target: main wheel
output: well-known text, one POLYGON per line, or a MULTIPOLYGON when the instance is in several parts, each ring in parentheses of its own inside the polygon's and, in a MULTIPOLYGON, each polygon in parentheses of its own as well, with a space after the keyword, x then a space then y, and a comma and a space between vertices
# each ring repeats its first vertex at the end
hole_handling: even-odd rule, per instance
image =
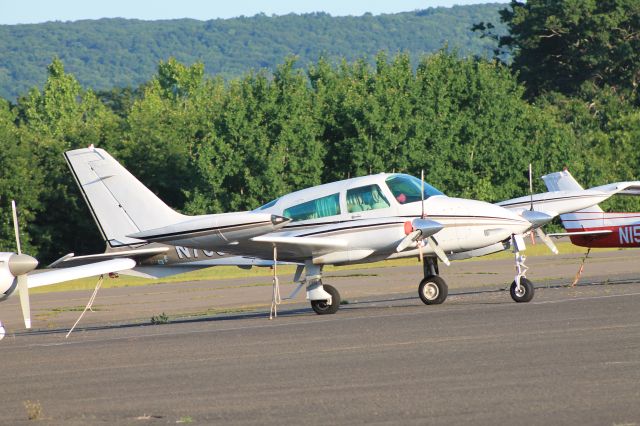
POLYGON ((341 299, 340 300, 340 295, 337 289, 330 285, 323 285, 323 290, 331 295, 331 304, 327 304, 328 300, 314 300, 310 301, 312 309, 319 315, 330 314, 334 314, 338 311, 341 299))
POLYGON ((440 277, 436 275, 424 277, 419 286, 418 293, 422 301, 427 305, 441 304, 445 301, 448 295, 448 287, 445 281, 440 277))
POLYGON ((531 281, 523 277, 520 280, 520 289, 517 288, 516 280, 514 280, 510 288, 510 293, 512 298, 515 302, 522 303, 528 302, 532 300, 534 296, 535 289, 531 281))

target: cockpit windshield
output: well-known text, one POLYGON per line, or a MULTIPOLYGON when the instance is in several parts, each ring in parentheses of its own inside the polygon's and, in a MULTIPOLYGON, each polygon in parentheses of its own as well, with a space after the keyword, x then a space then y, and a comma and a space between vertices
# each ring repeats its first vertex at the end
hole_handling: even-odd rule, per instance
MULTIPOLYGON (((420 179, 409 175, 401 174, 395 174, 386 179, 386 183, 393 195, 400 204, 403 204, 421 201, 422 198, 421 193, 422 183, 420 179)), ((437 195, 444 195, 442 192, 425 182, 424 185, 424 199, 437 195)))

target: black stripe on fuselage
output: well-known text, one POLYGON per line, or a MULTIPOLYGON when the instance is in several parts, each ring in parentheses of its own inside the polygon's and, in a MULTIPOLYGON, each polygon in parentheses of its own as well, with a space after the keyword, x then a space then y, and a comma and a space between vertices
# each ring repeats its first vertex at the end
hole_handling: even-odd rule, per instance
MULTIPOLYGON (((382 222, 370 224, 363 224, 350 226, 346 226, 327 230, 315 231, 299 235, 297 236, 304 237, 332 233, 342 231, 386 226, 393 225, 402 225, 402 222, 394 221, 389 222, 382 222)), ((487 216, 443 216, 431 215, 427 217, 434 220, 441 219, 455 220, 464 219, 484 219, 506 221, 517 223, 520 221, 508 218, 487 216)), ((312 224, 288 225, 283 229, 292 230, 292 228, 302 229, 311 227, 315 228, 327 225, 336 224, 345 224, 357 222, 360 222, 368 219, 356 219, 343 221, 316 223, 312 224)), ((412 219, 422 217, 419 215, 410 215, 406 216, 397 216, 400 218, 412 219)))

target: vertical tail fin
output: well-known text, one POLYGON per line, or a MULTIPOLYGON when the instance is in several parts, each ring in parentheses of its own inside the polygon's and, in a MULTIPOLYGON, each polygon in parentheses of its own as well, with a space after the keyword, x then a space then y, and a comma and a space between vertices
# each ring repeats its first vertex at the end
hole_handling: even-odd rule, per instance
POLYGON ((91 147, 65 152, 65 158, 105 241, 112 247, 142 243, 142 241, 127 236, 141 231, 166 226, 184 220, 186 217, 174 211, 161 200, 105 151, 101 149, 91 147))
MULTIPOLYGON (((603 211, 597 204, 588 208, 574 212, 560 215, 563 226, 566 230, 570 230, 574 231, 600 225, 603 219, 603 211)), ((542 177, 549 191, 572 191, 584 189, 575 179, 567 169, 561 172, 551 173, 542 177)))
MULTIPOLYGON (((571 191, 582 190, 584 189, 575 179, 568 170, 564 170, 564 171, 552 173, 542 176, 542 178, 546 185, 549 191, 571 191)), ((597 205, 596 205, 580 211, 583 212, 596 212, 601 213, 604 211, 597 205)))
POLYGON ((542 178, 546 185, 549 191, 572 191, 585 189, 576 181, 568 170, 563 170, 565 171, 551 173, 546 175, 542 176, 542 178))

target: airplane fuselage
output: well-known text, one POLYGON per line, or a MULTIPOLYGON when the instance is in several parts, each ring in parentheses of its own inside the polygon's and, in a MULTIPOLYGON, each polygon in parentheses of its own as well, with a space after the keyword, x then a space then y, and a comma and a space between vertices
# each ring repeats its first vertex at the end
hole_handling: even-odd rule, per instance
MULTIPOLYGON (((393 180, 405 179, 406 175, 380 174, 345 180, 311 188, 285 195, 257 210, 279 216, 294 218, 280 230, 270 234, 274 236, 342 239, 348 244, 342 249, 330 248, 305 252, 304 247, 278 247, 278 257, 284 260, 300 261, 311 257, 316 264, 335 264, 358 263, 392 258, 416 256, 419 250, 415 247, 396 253, 397 244, 406 236, 406 223, 422 216, 440 223, 445 227, 433 236, 446 254, 458 253, 488 246, 507 239, 512 235, 524 232, 530 227, 530 223, 517 214, 501 207, 480 201, 447 197, 429 186, 423 208, 419 197, 408 198, 400 191, 405 188, 410 192, 409 183, 416 184, 415 180, 403 182, 404 186, 393 180), (307 217, 306 211, 332 213, 322 217, 307 217), (307 205, 316 203, 313 208, 305 209, 307 205), (296 220, 296 214, 300 214, 300 220, 296 220)), ((254 243, 250 245, 245 245, 237 252, 264 258, 272 251, 271 245, 254 243)), ((424 247, 424 253, 428 255, 434 254, 430 247, 424 247)), ((231 247, 226 252, 233 253, 235 248, 231 247)))
POLYGON ((575 232, 603 232, 602 234, 584 235, 570 235, 571 242, 576 245, 586 247, 600 248, 631 247, 640 247, 640 213, 618 213, 596 212, 578 212, 570 214, 562 215, 562 221, 568 233, 575 232))

